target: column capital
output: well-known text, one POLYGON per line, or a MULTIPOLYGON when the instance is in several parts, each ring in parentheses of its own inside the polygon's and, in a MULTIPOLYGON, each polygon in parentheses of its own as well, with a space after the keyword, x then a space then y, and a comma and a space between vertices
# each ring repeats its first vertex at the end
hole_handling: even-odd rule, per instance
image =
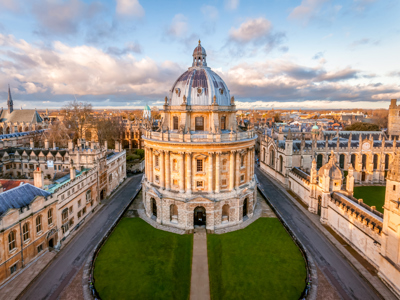
POLYGON ((220 151, 215 152, 216 155, 221 155, 223 153, 220 151))
POLYGON ((183 155, 186 153, 183 151, 179 151, 178 154, 183 155))
POLYGON ((210 155, 212 155, 216 152, 211 151, 207 153, 210 155))

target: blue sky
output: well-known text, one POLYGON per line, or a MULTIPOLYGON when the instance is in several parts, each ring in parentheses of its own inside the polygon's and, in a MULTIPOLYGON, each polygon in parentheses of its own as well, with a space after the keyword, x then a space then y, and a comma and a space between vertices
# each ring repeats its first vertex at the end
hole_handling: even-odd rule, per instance
POLYGON ((349 0, 345 1, 325 0, 273 0, 265 1, 221 0, 196 2, 190 1, 115 0, 110 1, 58 0, 0 0, 0 101, 2 106, 6 105, 7 83, 11 85, 15 105, 27 108, 61 107, 76 96, 79 100, 91 102, 95 107, 136 108, 145 105, 161 105, 175 79, 191 65, 191 54, 199 39, 207 52, 208 65, 222 76, 236 100, 239 108, 386 108, 391 98, 400 98, 400 24, 397 20, 400 12, 400 2, 395 0, 349 0))

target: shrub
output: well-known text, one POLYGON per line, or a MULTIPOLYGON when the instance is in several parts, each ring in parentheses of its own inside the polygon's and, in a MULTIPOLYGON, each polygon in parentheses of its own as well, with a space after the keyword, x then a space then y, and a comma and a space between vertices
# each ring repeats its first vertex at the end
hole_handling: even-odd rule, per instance
POLYGON ((137 149, 136 151, 136 155, 140 156, 140 158, 143 158, 145 154, 145 151, 142 149, 137 149))

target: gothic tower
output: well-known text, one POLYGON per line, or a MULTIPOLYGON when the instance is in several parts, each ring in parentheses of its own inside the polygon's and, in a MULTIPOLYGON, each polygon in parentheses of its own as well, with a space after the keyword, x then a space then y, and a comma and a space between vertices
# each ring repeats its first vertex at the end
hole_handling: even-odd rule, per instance
POLYGON ((11 113, 13 112, 13 103, 10 90, 10 86, 8 84, 8 99, 7 104, 8 108, 8 112, 11 113))
POLYGON ((388 134, 391 135, 400 135, 400 108, 397 104, 397 99, 391 99, 391 103, 389 107, 388 126, 388 134))

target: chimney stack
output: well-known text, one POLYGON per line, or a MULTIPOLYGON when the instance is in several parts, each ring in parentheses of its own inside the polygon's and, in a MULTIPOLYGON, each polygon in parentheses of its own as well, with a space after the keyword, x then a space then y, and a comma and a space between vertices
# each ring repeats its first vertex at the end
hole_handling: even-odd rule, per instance
POLYGON ((73 150, 74 149, 74 145, 72 140, 69 140, 68 143, 68 150, 73 150))
POLYGON ((76 171, 74 166, 71 165, 70 168, 70 179, 71 181, 75 179, 76 175, 76 171))
POLYGON ((45 139, 45 144, 44 148, 47 149, 49 149, 49 143, 48 139, 45 139))
POLYGON ((53 149, 56 150, 56 143, 57 142, 53 141, 53 149))
POLYGON ((44 175, 42 170, 41 170, 38 166, 34 172, 33 171, 34 175, 34 186, 39 188, 43 189, 44 185, 44 175))
POLYGON ((119 141, 115 141, 115 150, 116 152, 120 152, 120 145, 119 141))
POLYGON ((108 149, 108 144, 107 139, 104 143, 104 146, 107 151, 108 149))
POLYGON ((30 138, 30 148, 34 149, 32 148, 34 148, 34 143, 33 138, 30 138))

